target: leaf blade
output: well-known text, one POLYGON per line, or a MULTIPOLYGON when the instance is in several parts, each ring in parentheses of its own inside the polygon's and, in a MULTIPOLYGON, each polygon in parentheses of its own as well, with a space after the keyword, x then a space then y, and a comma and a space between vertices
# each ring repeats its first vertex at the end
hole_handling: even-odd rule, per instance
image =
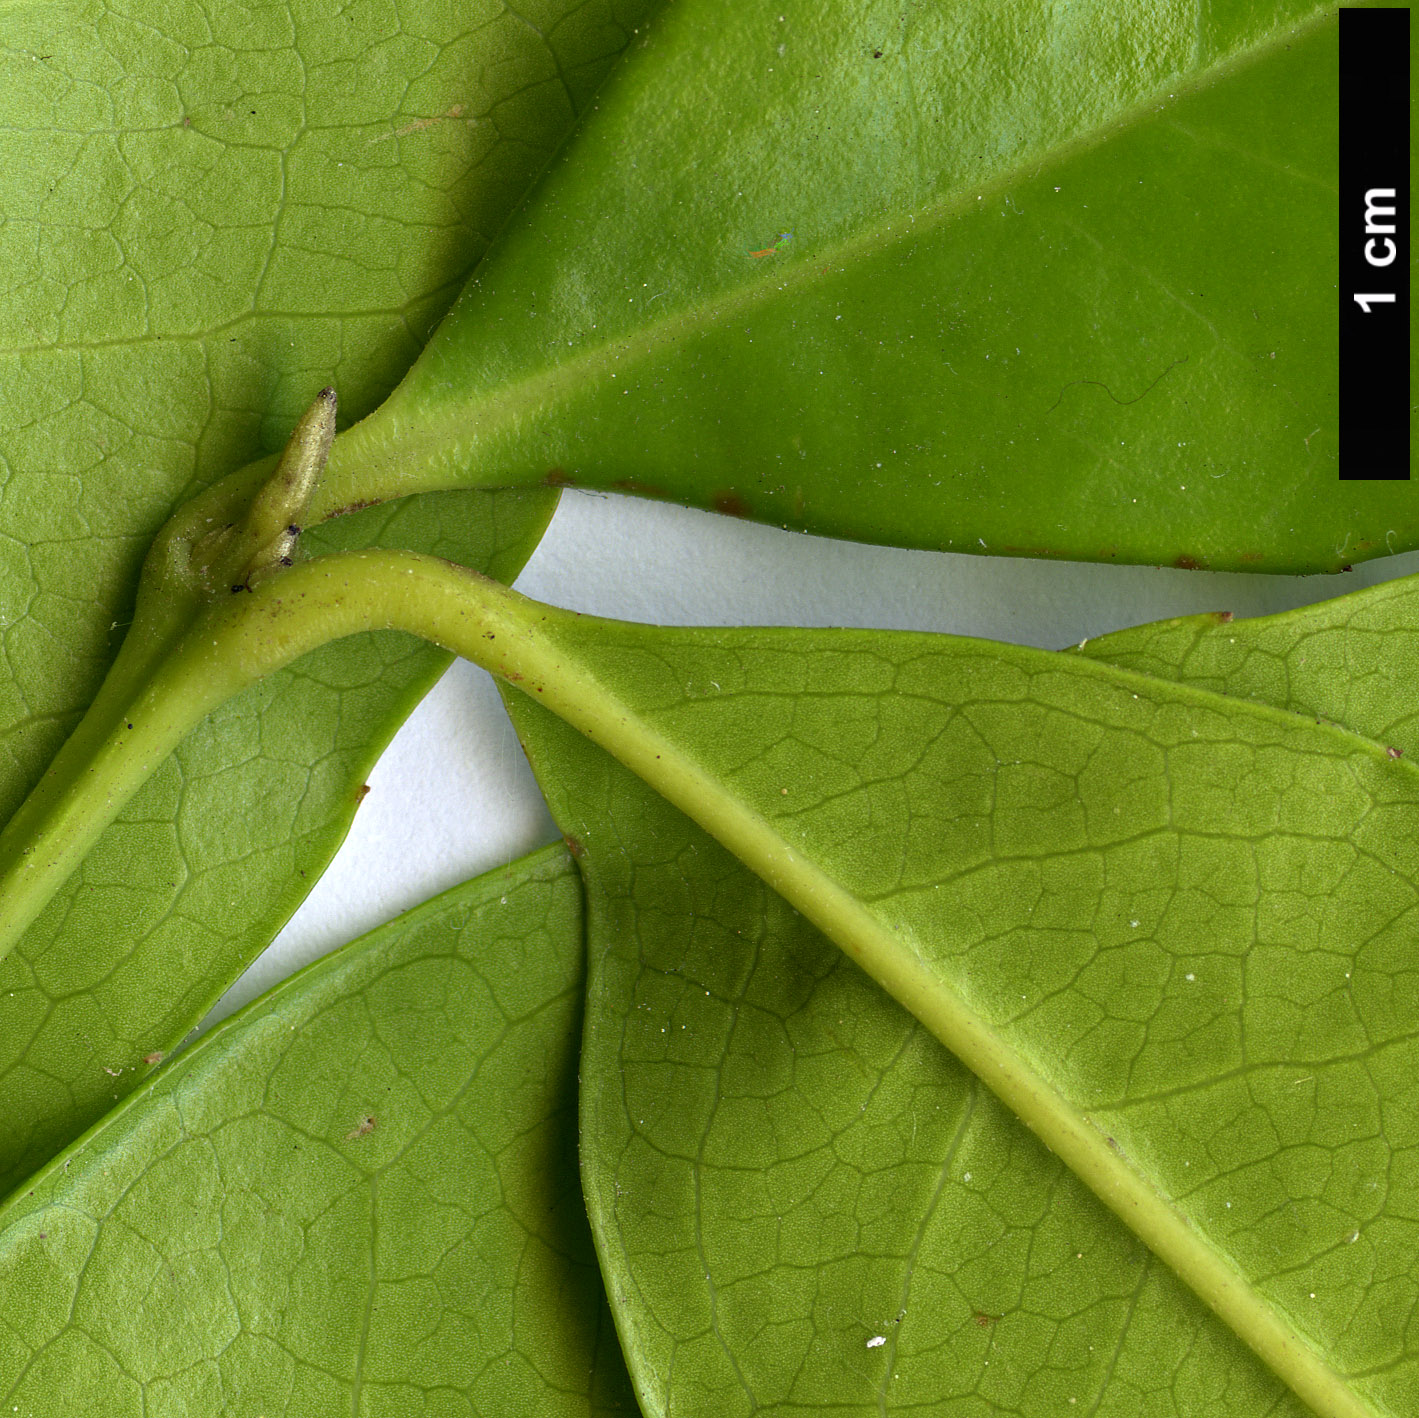
MULTIPOLYGON (((0 385, 0 469, 6 478, 0 584, 6 670, 0 678, 0 815, 16 808, 94 695, 129 621, 142 553, 174 505, 245 461, 279 447, 315 388, 334 377, 347 411, 366 412, 384 396, 628 37, 638 5, 550 6, 534 26, 507 12, 452 8, 427 0, 330 16, 320 4, 221 12, 182 0, 147 7, 141 23, 108 4, 23 3, 8 6, 0 73, 0 385)), ((343 643, 222 712, 183 748, 0 975, 0 1186, 16 1183, 148 1074, 147 1055, 169 1053, 293 911, 345 836, 372 759, 448 661, 439 651, 390 637, 343 643)), ((471 492, 355 513, 305 533, 318 551, 355 543, 413 546, 512 579, 536 544, 556 499, 542 490, 505 496, 471 492)))
POLYGON ((963 1067, 819 933, 707 835, 558 720, 516 697, 509 704, 586 880, 590 962, 581 1113, 583 1183, 622 1343, 647 1414, 829 1411, 863 1415, 927 1409, 957 1418, 999 1414, 1035 1418, 1065 1410, 1300 1418, 1306 1410, 963 1067))
POLYGON ((1103 3, 1065 17, 1045 4, 1003 20, 985 5, 910 12, 845 6, 836 26, 786 5, 725 25, 717 6, 680 6, 656 25, 517 228, 493 254, 391 403, 336 444, 331 488, 441 486, 475 457, 482 477, 625 488, 833 535, 962 550, 1259 570, 1324 570, 1413 544, 1419 507, 1403 485, 1336 485, 1332 308, 1308 272, 1333 249, 1334 125, 1335 7, 1274 4, 1194 25, 1191 11, 1151 17, 1103 3), (867 43, 873 25, 901 40, 867 43), (1265 258, 1252 223, 1266 221, 1265 258))
MULTIPOLYGON (((374 635, 334 645, 225 705, 190 735, 130 804, 0 967, 0 1099, 8 1124, 0 1135, 0 1186, 12 1186, 91 1124, 152 1071, 146 1058, 170 1053, 295 910, 342 842, 360 800, 358 786, 394 729, 448 664, 448 655, 403 637, 374 635)), ((447 548, 450 542, 473 562, 516 574, 551 512, 543 500, 484 498, 474 527, 461 526, 466 509, 437 502, 381 519, 390 532, 447 548)))
POLYGON ((1093 638, 1074 648, 1080 653, 1157 677, 1176 678, 1221 693, 1268 704, 1349 728, 1390 749, 1413 752, 1415 743, 1414 714, 1407 689, 1417 658, 1413 637, 1416 586, 1412 577, 1384 583, 1344 597, 1279 614, 1236 621, 1226 612, 1153 623, 1093 638))
POLYGON ((1413 917, 1405 814, 1413 812, 1414 770, 1370 741, 1301 716, 1123 672, 1076 680, 1077 657, 930 637, 843 632, 669 631, 541 614, 555 650, 606 702, 581 719, 547 678, 537 692, 711 830, 918 1013, 1106 1198, 1112 1193, 1131 1223, 1321 1412, 1404 1410, 1413 1361, 1385 1318, 1384 1286, 1369 1291, 1359 1238, 1392 1232, 1411 1191, 1386 1162, 1404 1142, 1377 1118, 1406 1093, 1412 1025, 1383 981, 1403 956, 1413 917), (1334 1149, 1334 1182, 1321 1199, 1293 1196, 1298 1221, 1282 1221, 1311 1149, 1334 1149), (1319 920, 1302 910, 1309 879, 1327 894, 1319 920), (1319 1089, 1303 1127, 1296 1109, 1301 1085, 1319 1089), (1169 762, 1170 796, 1147 788, 1169 762), (963 793, 942 804, 933 780, 963 793))
POLYGON ((16 1405, 56 1403, 103 1415, 236 1403, 342 1415, 431 1400, 573 1416, 629 1411, 617 1354, 597 1325, 604 1308, 574 1184, 573 1103, 581 969, 579 886, 564 852, 554 848, 453 891, 307 968, 184 1054, 9 1201, 0 1220, 0 1294, 7 1319, 0 1387, 16 1405), (147 1302, 135 1307, 137 1276, 148 1277, 147 1302))

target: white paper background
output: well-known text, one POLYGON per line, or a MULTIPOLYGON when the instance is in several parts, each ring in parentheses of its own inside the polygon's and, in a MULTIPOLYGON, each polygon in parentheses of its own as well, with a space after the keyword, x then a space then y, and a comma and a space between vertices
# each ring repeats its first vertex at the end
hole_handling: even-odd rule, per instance
MULTIPOLYGON (((568 492, 517 587, 536 599, 594 614, 669 624, 773 624, 902 628, 944 631, 1054 648, 1124 626, 1194 612, 1229 610, 1239 617, 1271 613, 1419 570, 1419 552, 1363 564, 1347 575, 1299 578, 1226 574, 917 552, 830 541, 637 499, 568 492)), ((223 998, 207 1023, 229 1013, 307 962, 434 894, 554 839, 556 834, 488 675, 458 661, 406 723, 368 779, 370 788, 341 852, 282 933, 223 998)))

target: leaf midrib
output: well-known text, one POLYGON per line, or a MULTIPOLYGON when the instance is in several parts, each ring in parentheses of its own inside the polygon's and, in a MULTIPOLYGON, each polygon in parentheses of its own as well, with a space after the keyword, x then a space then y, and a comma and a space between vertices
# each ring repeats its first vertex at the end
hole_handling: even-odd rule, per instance
MULTIPOLYGON (((539 649, 529 673, 541 678, 537 698, 624 763, 720 842, 826 934, 959 1058, 1025 1125, 1299 1397, 1327 1418, 1378 1418, 1378 1414, 1313 1346, 1156 1186, 1110 1146, 1103 1131, 912 953, 902 936, 877 919, 866 905, 782 837, 773 825, 603 684, 576 644, 584 635, 595 635, 598 620, 537 606, 534 621, 551 630, 551 661, 539 649)), ((1249 704, 1206 690, 1093 661, 1070 659, 1088 677, 1143 686, 1230 716, 1254 717, 1338 739, 1348 749, 1382 755, 1375 741, 1271 705, 1249 704)), ((1026 658, 1057 665, 1052 652, 1009 646, 1026 658)), ((1389 763, 1401 775, 1419 773, 1409 762, 1389 763)), ((987 641, 962 642, 998 653, 1000 647, 987 641)))

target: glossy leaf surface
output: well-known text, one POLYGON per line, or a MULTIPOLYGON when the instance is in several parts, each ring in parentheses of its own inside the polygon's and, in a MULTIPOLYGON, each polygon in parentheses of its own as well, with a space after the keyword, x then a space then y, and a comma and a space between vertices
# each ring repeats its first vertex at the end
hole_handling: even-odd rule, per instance
POLYGON ((1141 6, 1116 0, 1067 5, 953 0, 909 5, 813 0, 736 7, 686 0, 653 23, 520 219, 494 250, 403 386, 375 416, 336 445, 330 494, 334 506, 363 489, 547 480, 637 490, 831 535, 962 550, 1266 570, 1321 570, 1417 544, 1419 503, 1407 485, 1337 481, 1336 343, 1336 5, 1287 0, 1141 6))
POLYGON ((564 850, 554 849, 454 890, 313 965, 201 1041, 28 1184, 0 1213, 0 1389, 8 1412, 158 1418, 205 1413, 301 1413, 305 1418, 406 1413, 566 1418, 635 1411, 602 1297, 576 1181, 574 1100, 582 978, 580 888, 564 850))
MULTIPOLYGON (((728 799, 692 809, 728 841, 742 817, 772 824, 791 898, 872 969, 878 947, 937 980, 912 1005, 926 1019, 950 996, 985 1021, 996 1045, 1047 1080, 1053 1108, 1082 1112, 1102 1153, 1122 1157, 1201 1248, 1222 1252, 1266 1311, 1286 1318, 1337 1374, 1351 1413, 1400 1414, 1414 1406, 1419 1360, 1405 1317, 1414 1306, 1413 1003, 1407 983, 1415 912, 1415 770, 1346 728, 1083 660, 979 642, 849 632, 669 631, 582 622, 564 632, 640 727, 726 780, 728 799), (867 910, 865 932, 841 903, 843 888, 867 910)), ((651 1411, 725 1412, 839 1402, 852 1412, 941 1401, 943 1413, 1056 1413, 1070 1396, 1110 1413, 1305 1412, 1018 1124, 953 1061, 924 1045, 906 1017, 841 972, 803 921, 767 899, 725 854, 575 737, 518 711, 539 772, 588 873, 593 956, 583 1111, 588 1197, 633 1371, 651 1411)), ((1401 687, 1413 596, 1394 586, 1333 604, 1296 637, 1282 618, 1238 630, 1256 647, 1284 640, 1318 646, 1353 625, 1361 682, 1367 638, 1392 640, 1401 687)))
MULTIPOLYGON (((335 379, 347 415, 368 411, 398 377, 511 206, 543 164, 629 34, 637 3, 551 4, 531 22, 499 5, 451 8, 429 0, 350 6, 149 4, 138 18, 99 0, 77 4, 9 3, 0 48, 0 283, 0 618, 4 639, 0 815, 12 811, 90 700, 130 618, 138 562, 175 502, 281 442, 317 387, 335 379)), ((12 1184, 83 1129, 147 1071, 143 1057, 171 1049, 291 913, 346 833, 368 765, 447 660, 409 640, 339 644, 221 712, 162 773, 0 973, 0 1183, 12 1184)), ((353 543, 415 546, 511 578, 537 541, 553 501, 543 492, 494 497, 470 492, 347 518, 310 536, 317 548, 353 543)))

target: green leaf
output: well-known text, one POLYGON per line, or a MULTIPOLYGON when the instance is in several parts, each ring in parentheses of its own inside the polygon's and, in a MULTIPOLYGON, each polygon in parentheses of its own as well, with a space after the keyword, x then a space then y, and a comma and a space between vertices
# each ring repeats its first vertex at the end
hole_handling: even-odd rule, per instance
MULTIPOLYGON (((181 1041, 295 909, 339 846, 359 801, 359 785, 395 728, 446 666, 448 656, 407 637, 385 635, 333 644, 226 703, 190 735, 141 790, 0 967, 0 1191, 9 1189, 133 1089, 181 1041)), ((375 512, 374 530, 405 534, 514 575, 539 535, 548 508, 484 493, 483 517, 461 534, 450 536, 459 514, 422 500, 375 512)))
POLYGON ((582 1072, 582 1172, 626 1354, 647 1414, 932 1412, 946 1418, 993 1418, 1097 1411, 1154 1415, 1301 1415, 1273 1377, 963 1066, 810 924, 704 832, 553 717, 531 707, 513 710, 562 824, 576 839, 587 889, 591 970, 582 1072))
MULTIPOLYGON (((907 1004, 1019 1116, 1016 1122, 954 1062, 927 1048, 909 1020, 837 969, 803 921, 767 901, 732 860, 579 739, 514 709, 554 808, 587 870, 593 960, 582 1102, 588 1200, 632 1372, 650 1413, 841 1405, 846 1412, 958 1400, 953 1412, 1059 1413, 1070 1396, 1107 1412, 1304 1412, 1241 1346, 1253 1346, 1298 1397, 1323 1414, 1408 1413, 1419 1395, 1419 1356, 1403 1319, 1412 1307, 1419 1187, 1409 1163, 1415 1058, 1409 960, 1417 911, 1419 772, 1372 740, 1316 719, 1069 656, 945 637, 828 631, 676 631, 543 616, 555 653, 588 669, 625 727, 599 735, 619 754, 633 742, 641 770, 907 1004), (1080 1185, 1100 1194, 1158 1254, 1151 1257, 1080 1185), (1182 1272, 1217 1314, 1206 1313, 1158 1259, 1182 1272)), ((1414 637, 1413 597, 1391 588, 1336 602, 1293 641, 1316 646, 1356 625, 1355 666, 1387 629, 1400 651, 1414 637)), ((1257 627, 1253 646, 1285 638, 1297 613, 1257 627)))
POLYGON ((1173 619, 1100 636, 1075 647, 1080 654, 1155 676, 1170 678, 1240 698, 1273 705, 1351 728, 1398 752, 1419 752, 1413 685, 1419 682, 1419 579, 1411 576, 1282 614, 1238 621, 1226 612, 1173 619))
MULTIPOLYGON (((0 62, 0 507, 0 614, 7 672, 0 687, 0 816, 13 812, 93 695, 129 620, 140 558, 174 503, 280 443, 321 382, 338 381, 345 411, 359 416, 382 399, 629 35, 640 1, 548 4, 526 19, 495 6, 450 7, 437 0, 331 6, 316 1, 215 8, 181 0, 146 6, 140 20, 101 0, 7 4, 0 62)), ((0 1184, 12 1184, 91 1123, 149 1070, 143 1058, 170 1050, 292 912, 346 833, 369 764, 448 658, 403 638, 337 644, 222 711, 163 770, 0 974, 0 1184)), ((555 499, 540 493, 464 493, 348 517, 310 534, 316 545, 412 545, 511 578, 535 545, 555 499)))
POLYGON ((827 534, 961 550, 1280 571, 1320 570, 1419 545, 1419 503, 1406 484, 1338 481, 1336 370, 1337 4, 1259 0, 1206 8, 1028 0, 1005 13, 986 0, 920 5, 794 0, 726 9, 718 0, 683 0, 654 22, 525 212, 488 258, 403 385, 383 408, 336 443, 329 502, 456 484, 551 481, 636 490, 827 534))
POLYGON ((338 12, 313 0, 221 10, 179 0, 147 6, 141 22, 98 0, 66 5, 23 0, 7 6, 0 70, 0 287, 0 453, 6 473, 4 611, 14 721, 2 796, 13 804, 92 692, 108 659, 114 620, 122 622, 143 551, 175 502, 246 461, 279 446, 321 382, 337 382, 347 417, 369 411, 400 375, 507 211, 565 133, 575 111, 558 73, 611 55, 625 36, 597 32, 611 15, 599 7, 554 46, 508 12, 457 16, 435 0, 352 6, 338 12))
POLYGON ((587 1415, 634 1411, 592 1256, 575 1177, 576 1043, 581 1012, 580 889, 566 853, 558 847, 456 889, 301 972, 185 1053, 34 1179, 0 1213, 0 1389, 6 1412, 126 1418, 199 1413, 337 1415, 587 1415))

